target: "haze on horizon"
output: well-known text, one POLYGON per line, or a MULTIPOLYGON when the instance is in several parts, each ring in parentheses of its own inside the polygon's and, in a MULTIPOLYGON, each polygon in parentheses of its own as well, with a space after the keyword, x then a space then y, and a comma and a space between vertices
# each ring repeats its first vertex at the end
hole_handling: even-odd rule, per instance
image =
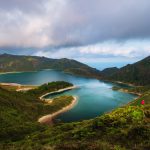
POLYGON ((150 11, 150 0, 74 0, 21 0, 0 0, 0 53, 20 54, 42 56, 53 58, 65 58, 63 57, 74 59, 89 64, 97 66, 99 64, 107 63, 106 67, 116 65, 121 66, 128 63, 132 63, 145 57, 150 55, 150 21, 149 17, 150 11))

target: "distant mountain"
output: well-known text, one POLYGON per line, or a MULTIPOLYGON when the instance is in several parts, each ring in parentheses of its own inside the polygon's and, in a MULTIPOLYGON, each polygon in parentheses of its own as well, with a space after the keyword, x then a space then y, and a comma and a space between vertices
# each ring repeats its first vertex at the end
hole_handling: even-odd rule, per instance
POLYGON ((89 67, 89 66, 79 62, 75 60, 63 58, 64 59, 53 59, 44 57, 30 56, 11 55, 9 54, 4 54, 0 55, 0 72, 5 72, 24 71, 36 71, 44 69, 54 69, 63 71, 69 73, 77 75, 86 77, 99 78, 101 77, 101 75, 100 71, 94 68, 89 67))
POLYGON ((100 72, 105 76, 109 76, 115 73, 119 70, 117 67, 110 67, 112 68, 107 68, 100 72))
POLYGON ((119 81, 123 82, 130 83, 137 85, 150 85, 150 56, 149 56, 144 59, 140 61, 133 64, 129 64, 124 67, 121 68, 116 71, 115 69, 111 69, 112 68, 106 69, 105 68, 105 73, 106 71, 110 71, 106 76, 107 79, 112 80, 119 81), (114 71, 115 70, 115 73, 114 71))

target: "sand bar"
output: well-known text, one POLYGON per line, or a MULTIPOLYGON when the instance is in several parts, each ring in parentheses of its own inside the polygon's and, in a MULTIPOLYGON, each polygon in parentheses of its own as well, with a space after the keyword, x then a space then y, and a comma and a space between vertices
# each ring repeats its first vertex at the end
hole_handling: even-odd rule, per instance
POLYGON ((64 107, 61 109, 51 114, 47 115, 46 115, 38 119, 39 124, 40 123, 43 124, 51 125, 53 123, 53 119, 57 116, 73 108, 77 103, 77 97, 74 96, 73 98, 73 102, 72 100, 71 104, 67 105, 69 106, 64 107))
POLYGON ((64 88, 56 91, 50 92, 45 94, 40 97, 40 100, 47 100, 43 97, 50 95, 51 94, 55 94, 63 92, 77 88, 77 86, 72 86, 70 87, 64 88))

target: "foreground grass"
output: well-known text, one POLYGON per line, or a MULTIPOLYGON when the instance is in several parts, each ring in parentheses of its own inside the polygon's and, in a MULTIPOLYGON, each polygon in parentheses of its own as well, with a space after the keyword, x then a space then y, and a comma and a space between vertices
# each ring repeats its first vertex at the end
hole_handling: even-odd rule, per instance
MULTIPOLYGON (((0 149, 14 150, 18 149, 27 150, 68 150, 66 149, 75 150, 114 150, 127 150, 131 149, 136 150, 146 150, 150 149, 150 107, 149 103, 150 99, 150 92, 143 93, 145 94, 137 100, 139 101, 144 98, 146 102, 146 105, 142 106, 135 102, 134 105, 122 107, 117 109, 112 112, 96 118, 89 120, 80 122, 68 123, 59 123, 54 125, 50 127, 41 125, 37 123, 35 118, 42 115, 48 111, 52 111, 52 107, 48 106, 43 106, 40 102, 29 98, 31 97, 36 97, 38 92, 30 91, 29 94, 17 93, 12 93, 17 95, 12 95, 13 101, 8 100, 10 103, 8 107, 4 108, 3 107, 4 111, 2 111, 5 115, 5 117, 1 118, 4 125, 0 127, 2 131, 0 137, 0 149), (5 114, 5 110, 8 112, 5 114), (15 101, 15 104, 13 103, 15 101), (21 108, 21 110, 18 109, 21 108)), ((6 100, 11 95, 4 94, 4 90, 0 95, 5 95, 5 98, 2 102, 2 98, 0 96, 1 103, 3 106, 6 104, 6 100)), ((58 106, 67 104, 64 104, 59 101, 58 106)), ((46 91, 41 88, 40 92, 43 93, 46 91)), ((4 116, 2 114, 0 117, 4 116)))
POLYGON ((145 101, 145 105, 150 105, 150 89, 149 91, 143 92, 145 93, 132 103, 131 104, 131 105, 136 106, 140 106, 141 105, 141 101, 144 100, 145 101))
POLYGON ((73 123, 59 124, 52 127, 46 127, 27 136, 22 140, 12 143, 8 144, 3 144, 3 149, 8 149, 14 147, 19 149, 20 147, 23 149, 51 149, 62 150, 71 149, 79 150, 77 149, 93 150, 98 149, 102 150, 113 149, 137 149, 142 150, 150 148, 150 127, 149 129, 150 106, 146 105, 148 106, 143 107, 139 107, 131 106, 118 109, 109 114, 104 115, 91 120, 81 122, 73 123))

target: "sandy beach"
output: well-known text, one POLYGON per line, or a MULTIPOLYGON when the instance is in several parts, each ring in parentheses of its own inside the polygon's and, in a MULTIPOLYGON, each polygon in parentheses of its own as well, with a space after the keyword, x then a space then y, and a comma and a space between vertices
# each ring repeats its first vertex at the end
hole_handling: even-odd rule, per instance
POLYGON ((53 119, 60 114, 65 112, 73 108, 77 103, 77 97, 74 96, 73 98, 74 98, 72 102, 72 103, 67 106, 62 108, 62 109, 55 112, 51 114, 47 115, 44 116, 38 119, 38 122, 42 124, 52 125, 51 124, 53 123, 53 119))
POLYGON ((77 86, 73 86, 65 88, 55 91, 51 92, 45 94, 40 97, 39 96, 40 100, 45 100, 45 98, 44 97, 48 95, 52 94, 56 93, 55 94, 69 90, 71 90, 77 88, 77 86))
POLYGON ((0 75, 7 74, 13 74, 20 73, 33 72, 38 72, 36 71, 12 71, 10 72, 0 72, 0 75))
POLYGON ((24 88, 20 88, 15 91, 19 91, 17 92, 21 91, 23 92, 28 91, 34 89, 36 87, 22 87, 24 88))
POLYGON ((26 91, 37 88, 39 86, 37 85, 23 85, 16 83, 0 83, 0 87, 1 86, 7 89, 12 89, 19 92, 20 91, 24 91, 22 92, 26 91))
POLYGON ((9 86, 21 86, 21 84, 15 83, 0 83, 0 85, 9 86))
POLYGON ((19 73, 23 73, 21 72, 11 71, 13 72, 0 72, 0 75, 7 74, 19 73))

